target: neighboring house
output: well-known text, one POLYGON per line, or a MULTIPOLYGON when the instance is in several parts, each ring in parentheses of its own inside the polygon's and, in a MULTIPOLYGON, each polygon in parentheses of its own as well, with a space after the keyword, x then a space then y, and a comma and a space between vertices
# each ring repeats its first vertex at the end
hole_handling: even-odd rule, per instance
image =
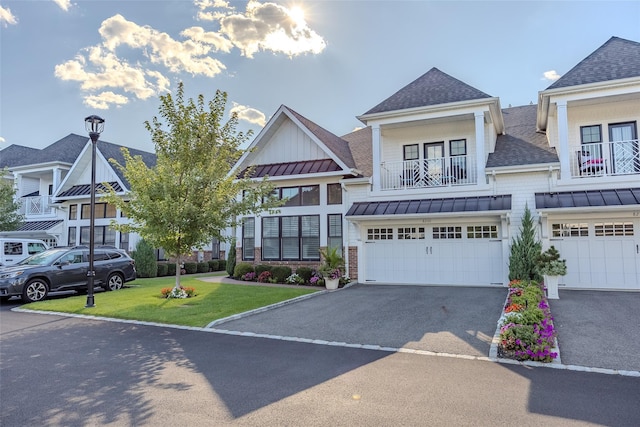
POLYGON ((282 263, 317 266, 320 259, 316 249, 328 246, 344 247, 350 276, 362 283, 461 285, 503 285, 507 284, 510 243, 519 233, 522 215, 527 205, 539 222, 538 232, 544 246, 555 245, 568 263, 568 273, 559 283, 569 288, 640 289, 640 151, 636 127, 640 117, 640 43, 613 37, 539 95, 539 104, 503 109, 497 99, 435 68, 358 117, 367 127, 340 138, 283 105, 252 143, 251 149, 234 167, 238 174, 253 165, 253 178, 267 176, 278 186, 278 196, 291 198, 279 212, 244 218, 244 225, 237 230, 238 259, 255 263, 282 263))
MULTIPOLYGON (((91 161, 91 142, 89 137, 71 134, 41 150, 15 145, 11 145, 0 152, 0 168, 7 167, 17 189, 17 196, 21 203, 21 213, 25 215, 25 221, 16 231, 0 232, 1 237, 27 237, 45 240, 51 246, 83 244, 89 244, 91 161)), ((121 222, 126 221, 114 207, 100 201, 100 189, 103 185, 97 183, 95 227, 96 244, 113 245, 129 251, 135 248, 137 238, 126 233, 117 232, 109 227, 110 220, 116 218, 121 222)), ((121 146, 98 140, 96 154, 96 183, 108 182, 126 196, 128 184, 120 172, 109 163, 108 159, 113 158, 122 164, 124 160, 120 150, 121 146)), ((131 155, 140 155, 148 165, 155 164, 155 154, 129 148, 131 155)))

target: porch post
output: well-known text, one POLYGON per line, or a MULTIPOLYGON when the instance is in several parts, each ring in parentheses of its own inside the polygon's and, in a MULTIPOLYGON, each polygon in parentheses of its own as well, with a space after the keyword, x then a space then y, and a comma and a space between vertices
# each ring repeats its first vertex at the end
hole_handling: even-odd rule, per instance
POLYGON ((560 162, 561 180, 567 180, 571 178, 570 159, 568 140, 568 129, 567 106, 567 100, 559 100, 556 102, 557 110, 558 143, 559 146, 557 152, 560 162))
POLYGON ((381 156, 380 152, 381 148, 380 139, 380 129, 379 125, 373 125, 372 128, 372 152, 373 172, 372 177, 373 191, 376 192, 381 190, 381 169, 380 165, 381 161, 381 156))
POLYGON ((484 111, 477 111, 474 113, 475 123, 476 155, 476 170, 478 175, 477 180, 477 184, 485 184, 486 180, 485 175, 485 168, 486 164, 485 155, 485 143, 484 120, 484 111))

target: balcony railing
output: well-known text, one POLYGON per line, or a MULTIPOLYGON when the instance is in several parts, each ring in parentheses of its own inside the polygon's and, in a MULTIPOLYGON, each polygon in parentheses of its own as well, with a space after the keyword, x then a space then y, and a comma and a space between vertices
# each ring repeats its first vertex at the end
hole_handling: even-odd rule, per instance
POLYGON ((600 143, 582 144, 579 150, 573 151, 570 156, 571 177, 611 176, 640 174, 640 158, 639 141, 636 139, 634 140, 600 143))
POLYGON ((477 171, 474 158, 470 156, 454 156, 419 160, 412 160, 393 162, 382 162, 381 167, 381 190, 424 188, 429 187, 441 187, 476 184, 477 180, 477 171))
POLYGON ((53 214, 55 209, 52 205, 51 200, 51 196, 34 196, 32 197, 23 197, 19 199, 21 204, 20 206, 19 213, 28 217, 47 216, 53 214))

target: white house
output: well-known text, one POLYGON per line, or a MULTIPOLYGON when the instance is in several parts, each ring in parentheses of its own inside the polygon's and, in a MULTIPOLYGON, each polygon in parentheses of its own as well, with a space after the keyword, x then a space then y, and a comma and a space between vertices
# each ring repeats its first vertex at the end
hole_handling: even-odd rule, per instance
POLYGON ((568 273, 559 283, 567 288, 640 289, 640 152, 636 127, 640 116, 640 43, 613 37, 539 95, 539 104, 502 109, 500 100, 434 68, 358 117, 366 127, 340 138, 285 106, 281 106, 253 143, 251 149, 234 167, 238 173, 253 165, 255 178, 267 176, 278 186, 278 196, 290 198, 279 213, 244 218, 244 225, 237 230, 238 261, 316 266, 319 261, 318 248, 329 246, 344 247, 350 276, 362 283, 377 283, 503 286, 508 282, 508 260, 511 241, 519 232, 522 215, 527 205, 538 220, 538 233, 545 247, 554 244, 568 263, 568 273))

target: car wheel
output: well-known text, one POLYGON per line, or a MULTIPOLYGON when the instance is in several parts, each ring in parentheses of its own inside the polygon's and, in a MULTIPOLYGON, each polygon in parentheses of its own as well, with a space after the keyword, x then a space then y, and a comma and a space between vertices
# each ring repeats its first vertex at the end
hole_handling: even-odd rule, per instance
POLYGON ((123 286, 124 282, 123 278, 120 274, 116 273, 112 273, 114 274, 109 275, 106 285, 104 288, 106 291, 111 291, 120 290, 123 286))
POLYGON ((33 279, 26 284, 23 290, 22 296, 22 300, 26 303, 36 302, 45 299, 48 293, 48 286, 46 282, 40 279, 33 279))

